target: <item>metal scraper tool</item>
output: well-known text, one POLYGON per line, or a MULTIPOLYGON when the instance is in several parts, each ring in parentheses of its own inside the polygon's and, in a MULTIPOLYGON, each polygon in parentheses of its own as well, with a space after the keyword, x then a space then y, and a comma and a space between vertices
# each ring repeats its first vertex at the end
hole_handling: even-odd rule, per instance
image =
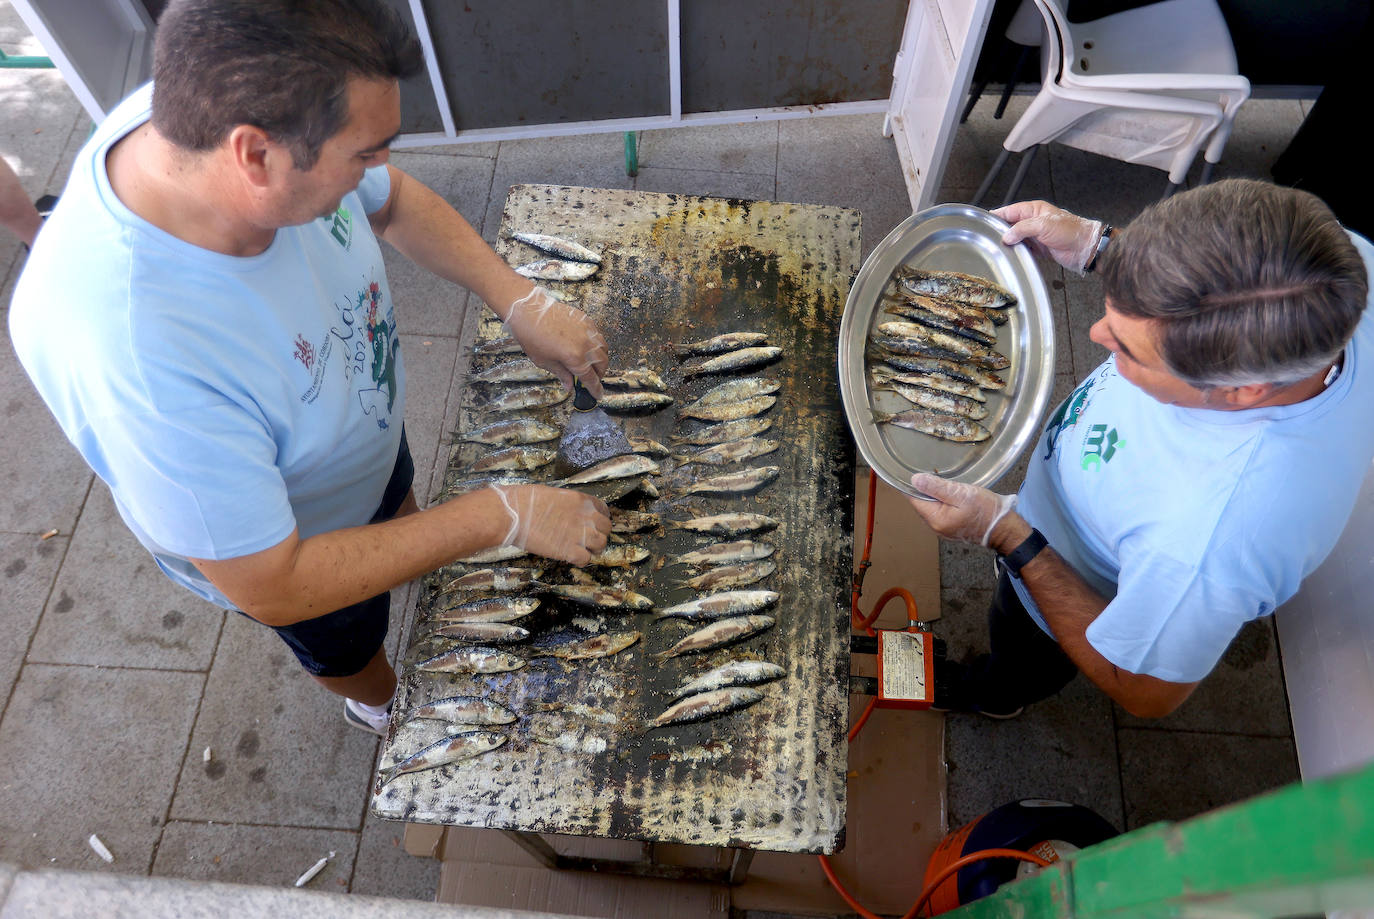
POLYGON ((597 399, 582 385, 579 379, 574 378, 574 394, 573 407, 558 446, 555 473, 561 475, 586 468, 609 458, 631 452, 629 441, 622 428, 609 417, 604 410, 599 408, 597 399))

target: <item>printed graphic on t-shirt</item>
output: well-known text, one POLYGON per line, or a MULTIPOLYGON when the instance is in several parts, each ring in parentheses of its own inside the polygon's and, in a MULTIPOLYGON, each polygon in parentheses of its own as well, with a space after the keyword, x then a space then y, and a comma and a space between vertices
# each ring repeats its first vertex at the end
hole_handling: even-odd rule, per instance
POLYGON ((330 224, 330 234, 343 248, 348 249, 351 243, 352 221, 351 213, 345 206, 340 205, 334 214, 323 219, 330 224))
POLYGON ((1080 455, 1080 465, 1083 470, 1097 469, 1104 463, 1108 463, 1126 443, 1124 439, 1120 438, 1116 428, 1100 423, 1089 426, 1080 455))
POLYGON ((1045 429, 1045 437, 1046 451, 1043 458, 1047 460, 1053 457, 1060 438, 1065 430, 1075 425, 1084 412, 1090 400, 1093 388, 1115 373, 1114 366, 1109 362, 1079 385, 1060 405, 1048 419, 1045 429))
POLYGON ((301 396, 302 402, 311 403, 318 397, 328 363, 337 343, 343 358, 340 362, 346 387, 356 387, 362 413, 372 417, 381 429, 388 429, 397 393, 397 364, 400 345, 393 310, 383 300, 381 286, 372 280, 345 303, 334 303, 339 315, 339 323, 331 327, 318 349, 302 335, 298 335, 293 345, 293 357, 313 372, 311 387, 301 396))

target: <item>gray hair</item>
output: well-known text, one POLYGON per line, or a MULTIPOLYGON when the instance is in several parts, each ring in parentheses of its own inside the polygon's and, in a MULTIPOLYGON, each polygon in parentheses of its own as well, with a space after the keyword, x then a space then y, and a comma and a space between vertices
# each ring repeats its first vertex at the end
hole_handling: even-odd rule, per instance
POLYGON ((1182 380, 1200 389, 1262 383, 1283 386, 1308 378, 1333 363, 1354 334, 1368 299, 1368 283, 1364 263, 1348 234, 1325 204, 1310 193, 1253 180, 1232 179, 1203 186, 1152 205, 1113 238, 1101 262, 1104 292, 1117 312, 1159 321, 1159 351, 1168 368, 1182 380))

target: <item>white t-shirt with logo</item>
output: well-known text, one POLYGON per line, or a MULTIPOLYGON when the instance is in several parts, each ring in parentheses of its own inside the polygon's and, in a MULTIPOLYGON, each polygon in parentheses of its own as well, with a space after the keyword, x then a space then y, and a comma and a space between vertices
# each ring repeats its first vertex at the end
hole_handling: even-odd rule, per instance
MULTIPOLYGON (((1085 633, 1094 648, 1119 668, 1175 682, 1197 682, 1211 670, 1239 629, 1248 621, 1271 613, 1331 551, 1350 515, 1374 453, 1374 311, 1367 309, 1346 352, 1341 374, 1323 393, 1299 404, 1234 412, 1181 408, 1160 403, 1119 375, 1113 357, 1096 369, 1050 417, 1029 466, 1017 508, 1083 578, 1111 601, 1085 633)), ((1046 632, 1050 632, 1024 584, 1012 579, 1021 599, 1046 632)), ((1367 267, 1374 263, 1374 246, 1353 236, 1367 267)))
POLYGON ((17 284, 10 311, 11 337, 22 364, 67 436, 110 489, 124 521, 173 579, 220 606, 232 606, 185 558, 225 559, 276 546, 298 528, 301 538, 367 522, 378 508, 399 448, 405 388, 395 317, 379 246, 365 215, 382 207, 391 191, 386 167, 374 168, 332 216, 278 231, 266 252, 240 258, 206 250, 175 238, 134 214, 113 194, 104 165, 112 144, 149 118, 151 83, 112 111, 80 153, 58 209, 48 221, 17 284))

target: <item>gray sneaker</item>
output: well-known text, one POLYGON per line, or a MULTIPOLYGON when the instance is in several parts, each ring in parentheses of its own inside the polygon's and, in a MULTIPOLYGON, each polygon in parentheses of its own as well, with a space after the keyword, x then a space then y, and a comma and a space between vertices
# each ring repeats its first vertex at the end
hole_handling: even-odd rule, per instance
POLYGON ((389 715, 378 718, 354 707, 354 700, 346 698, 345 705, 344 720, 350 725, 359 729, 381 736, 385 736, 389 720, 389 715))

